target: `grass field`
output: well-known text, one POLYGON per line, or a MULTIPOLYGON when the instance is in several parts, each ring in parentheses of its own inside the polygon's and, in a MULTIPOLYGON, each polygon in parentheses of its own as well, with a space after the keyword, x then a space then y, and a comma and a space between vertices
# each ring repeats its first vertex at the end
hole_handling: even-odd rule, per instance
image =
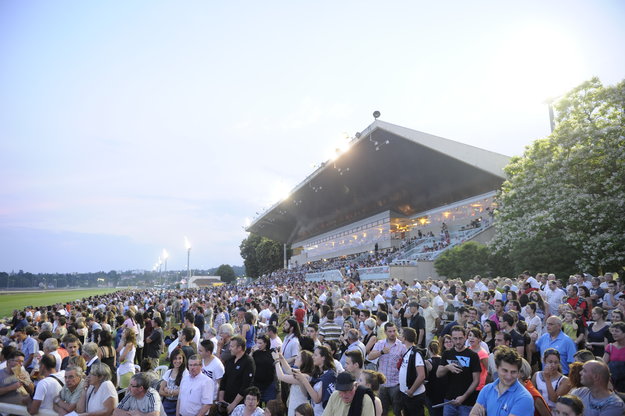
POLYGON ((110 293, 116 291, 115 289, 87 289, 85 290, 61 291, 35 291, 28 293, 14 293, 0 294, 0 317, 7 317, 11 316, 14 309, 22 309, 27 306, 45 306, 61 302, 73 301, 89 296, 110 293))

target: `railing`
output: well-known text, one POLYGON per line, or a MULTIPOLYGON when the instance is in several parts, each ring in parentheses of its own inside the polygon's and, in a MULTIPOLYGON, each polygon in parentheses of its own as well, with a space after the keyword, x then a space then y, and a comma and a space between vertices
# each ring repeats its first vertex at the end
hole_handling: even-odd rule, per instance
MULTIPOLYGON (((0 414, 6 414, 24 416, 32 416, 28 412, 26 406, 22 405, 3 403, 0 402, 0 414)), ((56 412, 52 410, 48 409, 40 409, 37 415, 40 416, 58 416, 56 412)))
POLYGON ((329 270, 320 272, 306 273, 305 280, 313 282, 325 280, 328 281, 342 281, 343 277, 340 271, 335 269, 336 270, 329 270))
POLYGON ((375 266, 377 267, 360 268, 358 271, 361 281, 368 280, 385 280, 389 279, 390 275, 390 266, 375 266))

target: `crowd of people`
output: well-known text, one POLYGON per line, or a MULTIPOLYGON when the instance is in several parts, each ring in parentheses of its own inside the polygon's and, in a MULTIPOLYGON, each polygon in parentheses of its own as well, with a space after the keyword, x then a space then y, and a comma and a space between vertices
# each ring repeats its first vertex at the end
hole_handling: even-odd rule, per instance
POLYGON ((382 281, 306 282, 301 276, 287 278, 279 272, 246 286, 223 286, 197 289, 121 291, 68 303, 17 310, 0 325, 2 344, 0 368, 0 403, 23 404, 31 415, 45 410, 64 415, 75 412, 82 416, 201 416, 206 414, 315 416, 326 415, 423 415, 426 408, 431 416, 536 415, 616 416, 625 414, 625 286, 618 276, 609 272, 597 277, 581 274, 558 280, 553 274, 522 274, 514 278, 475 278, 468 280, 382 281))

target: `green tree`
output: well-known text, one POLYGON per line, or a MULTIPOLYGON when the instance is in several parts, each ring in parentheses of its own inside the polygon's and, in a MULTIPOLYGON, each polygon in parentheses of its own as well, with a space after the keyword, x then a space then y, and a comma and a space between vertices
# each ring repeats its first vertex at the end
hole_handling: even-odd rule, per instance
POLYGON ((592 272, 620 269, 625 259, 625 239, 621 238, 625 230, 625 141, 625 81, 611 87, 604 87, 596 77, 573 89, 556 104, 557 127, 549 137, 536 141, 526 148, 523 156, 513 158, 505 170, 507 177, 497 198, 496 222, 497 232, 493 244, 494 249, 507 255, 515 266, 534 264, 539 271, 558 271, 564 275, 575 269, 592 272))
POLYGON ((233 269, 230 265, 224 264, 223 264, 219 266, 215 272, 216 275, 221 277, 221 280, 224 282, 229 283, 235 280, 235 273, 233 269))
MULTIPOLYGON (((283 264, 283 245, 276 241, 250 233, 248 237, 241 242, 240 249, 241 255, 244 260, 246 275, 255 278, 282 268, 283 264)), ((288 256, 290 250, 286 252, 288 256)))
POLYGON ((487 275, 491 274, 490 265, 489 266, 490 251, 488 247, 477 242, 469 241, 447 250, 442 253, 434 262, 434 266, 438 274, 450 278, 461 278, 466 279, 474 277, 476 275, 487 275))

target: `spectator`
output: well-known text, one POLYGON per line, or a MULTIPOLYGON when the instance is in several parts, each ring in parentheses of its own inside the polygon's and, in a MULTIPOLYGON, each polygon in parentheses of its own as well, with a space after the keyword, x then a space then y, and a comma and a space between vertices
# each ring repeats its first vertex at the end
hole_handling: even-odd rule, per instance
POLYGON ((139 373, 133 375, 130 381, 129 390, 114 411, 112 416, 160 416, 162 406, 160 397, 157 391, 149 386, 149 379, 144 373, 139 373))
POLYGON ((70 357, 78 356, 79 354, 80 344, 78 338, 72 335, 67 335, 63 340, 65 347, 68 354, 62 361, 61 368, 63 370, 68 366, 68 362, 70 357))
POLYGON ((569 393, 573 396, 577 396, 584 404, 584 416, 622 416, 625 412, 625 405, 618 395, 612 392, 607 388, 610 380, 610 373, 607 364, 595 360, 591 360, 583 364, 581 375, 581 382, 584 387, 574 389, 569 393))
POLYGON ((610 327, 610 331, 615 342, 609 344, 606 348, 603 357, 603 361, 608 364, 612 377, 612 381, 615 387, 620 391, 625 391, 625 322, 618 322, 612 324, 610 327))
POLYGON ((95 362, 89 367, 90 371, 86 378, 86 390, 81 396, 76 406, 76 412, 88 416, 111 416, 118 403, 118 396, 115 387, 110 380, 111 378, 111 372, 108 366, 100 362, 95 362))
POLYGON ((497 351, 495 357, 497 369, 499 376, 498 380, 485 386, 479 394, 474 410, 470 413, 480 415, 495 415, 500 413, 510 415, 529 415, 533 414, 534 408, 534 401, 531 395, 518 380, 519 375, 522 363, 522 358, 514 348, 501 346, 497 351))
POLYGON ((311 399, 316 416, 320 416, 325 408, 332 393, 333 393, 336 380, 336 374, 334 366, 333 358, 328 348, 324 346, 319 346, 315 348, 313 356, 313 361, 315 368, 313 375, 313 379, 309 381, 307 377, 297 370, 294 373, 295 378, 301 383, 308 393, 311 399))
POLYGON ((406 348, 407 352, 403 355, 398 375, 401 398, 401 407, 404 414, 409 415, 421 416, 424 414, 425 396, 426 389, 424 384, 425 378, 425 364, 416 344, 417 340, 417 332, 410 327, 403 328, 401 337, 406 348))
POLYGON ((559 351, 550 347, 544 352, 542 360, 543 362, 543 370, 534 374, 532 378, 532 382, 536 388, 541 394, 552 412, 555 410, 557 398, 567 393, 572 389, 568 378, 562 374, 561 360, 559 351))
POLYGON ((181 416, 188 416, 205 415, 210 409, 214 401, 214 394, 215 388, 213 380, 202 372, 202 363, 200 357, 195 355, 190 357, 188 364, 188 373, 181 381, 177 405, 176 415, 181 416))
POLYGON ((75 410, 78 402, 85 389, 86 382, 83 378, 84 374, 82 368, 75 366, 69 366, 64 371, 65 384, 61 390, 59 396, 52 401, 54 402, 53 410, 62 416, 75 410))
MULTIPOLYGON (((288 416, 294 416, 297 407, 302 404, 308 402, 308 395, 294 375, 292 369, 282 354, 276 351, 271 353, 274 360, 274 366, 276 370, 277 378, 282 382, 291 385, 288 402, 288 416)), ((314 369, 314 365, 312 355, 309 351, 302 350, 294 362, 295 366, 304 377, 311 379, 314 369)))
POLYGON ((375 398, 371 390, 363 386, 359 386, 353 376, 349 372, 344 372, 339 375, 336 381, 335 390, 330 397, 326 408, 322 414, 325 416, 345 416, 350 415, 375 416, 375 398))
POLYGON ((52 355, 44 355, 40 361, 40 372, 41 378, 38 382, 32 400, 28 397, 24 399, 22 403, 26 405, 28 412, 32 415, 36 415, 42 409, 53 410, 54 400, 59 394, 64 384, 64 371, 57 373, 56 368, 56 358, 52 355))
POLYGON ((556 410, 553 414, 559 415, 580 416, 584 416, 584 405, 582 401, 577 397, 569 395, 565 395, 559 398, 556 404, 556 410))
POLYGON ((262 408, 258 407, 260 403, 261 399, 261 393, 259 389, 254 386, 250 386, 243 392, 244 396, 244 403, 239 405, 232 410, 231 416, 264 416, 264 411, 262 408))
POLYGON ((553 348, 559 351, 561 356, 562 372, 566 376, 569 371, 569 365, 574 359, 574 354, 576 351, 576 347, 573 341, 567 335, 562 332, 562 320, 556 316, 552 316, 547 319, 546 326, 546 332, 539 339, 536 334, 532 334, 530 348, 531 351, 537 351, 542 356, 548 348, 553 348))
POLYGON ((451 331, 451 335, 454 346, 453 350, 444 352, 442 356, 441 363, 437 370, 437 377, 441 378, 449 374, 449 384, 446 389, 445 393, 446 405, 444 409, 444 416, 468 415, 477 398, 476 388, 479 383, 481 369, 478 355, 465 346, 466 338, 466 330, 460 326, 454 326, 451 331))
POLYGON ((136 350, 136 331, 131 327, 125 329, 122 338, 122 340, 118 348, 120 364, 117 369, 118 386, 121 388, 128 388, 131 378, 135 373, 135 366, 134 361, 136 350))
POLYGON ((179 349, 176 349, 169 358, 170 364, 168 369, 163 376, 159 386, 159 393, 163 398, 162 403, 167 416, 175 416, 182 378, 189 374, 186 368, 186 357, 183 351, 179 349))
POLYGON ((246 345, 245 339, 239 336, 235 336, 230 341, 230 351, 232 356, 225 364, 225 372, 220 384, 219 397, 219 401, 225 401, 229 403, 227 412, 231 413, 234 409, 244 398, 243 391, 252 384, 255 372, 255 366, 254 361, 250 356, 245 353, 246 345))
POLYGON ((265 403, 276 398, 277 394, 277 389, 275 375, 274 365, 272 356, 269 350, 269 340, 266 335, 262 335, 257 338, 255 351, 253 351, 252 356, 255 363, 255 374, 253 383, 259 390, 261 395, 259 403, 265 403))
MULTIPOLYGON (((85 360, 86 364, 86 375, 90 375, 91 367, 95 364, 101 362, 98 356, 98 345, 92 342, 89 342, 83 345, 82 351, 82 355, 85 360)), ((106 380, 110 380, 110 376, 109 378, 106 380)))
POLYGON ((214 354, 213 356, 214 345, 211 340, 206 339, 206 340, 201 341, 199 351, 200 358, 202 359, 202 372, 214 381, 215 390, 214 399, 217 400, 220 383, 224 373, 224 365, 214 354))
POLYGON ((149 336, 144 338, 144 347, 143 356, 151 362, 154 369, 159 365, 159 358, 163 351, 163 346, 164 334, 162 328, 163 320, 159 317, 154 317, 152 320, 152 330, 149 336))

